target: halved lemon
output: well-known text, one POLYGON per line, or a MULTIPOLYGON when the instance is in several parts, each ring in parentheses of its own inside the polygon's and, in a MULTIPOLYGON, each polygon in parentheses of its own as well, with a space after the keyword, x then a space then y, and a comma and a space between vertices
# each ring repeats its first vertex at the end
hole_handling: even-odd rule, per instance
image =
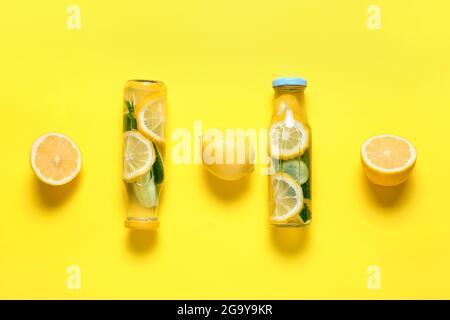
POLYGON ((47 133, 38 138, 33 144, 31 150, 31 165, 34 172, 41 181, 50 185, 63 185, 69 182, 75 178, 81 170, 81 153, 75 142, 65 135, 60 133, 47 133))
POLYGON ((400 184, 406 181, 416 162, 416 151, 411 143, 404 138, 389 134, 385 134, 372 137, 365 141, 361 149, 361 158, 364 170, 368 178, 375 184, 386 186, 392 186, 400 184))
POLYGON ((164 107, 164 98, 161 96, 152 96, 148 98, 143 100, 137 107, 137 112, 136 117, 138 130, 147 137, 156 143, 164 143, 165 112, 164 107))
POLYGON ((155 151, 152 142, 150 141, 140 133, 136 131, 125 131, 123 137, 124 137, 123 154, 123 179, 127 182, 132 182, 149 172, 155 161, 155 151))
POLYGON ((271 189, 274 205, 270 219, 272 223, 276 224, 285 222, 289 220, 299 213, 302 210, 304 202, 302 190, 295 180, 286 173, 275 173, 271 178, 272 187, 271 189))
POLYGON ((304 152, 310 145, 310 134, 308 129, 300 122, 294 119, 290 110, 287 110, 287 118, 283 121, 273 123, 270 129, 269 135, 270 147, 270 154, 273 158, 285 160, 292 159, 304 153, 304 152))

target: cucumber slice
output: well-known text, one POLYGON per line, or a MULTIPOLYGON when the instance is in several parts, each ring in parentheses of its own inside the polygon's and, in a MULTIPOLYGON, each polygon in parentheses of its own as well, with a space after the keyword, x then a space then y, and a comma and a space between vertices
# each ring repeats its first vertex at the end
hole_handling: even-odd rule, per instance
POLYGON ((304 184, 309 178, 309 171, 307 166, 300 158, 296 158, 291 160, 283 161, 281 165, 282 171, 286 173, 296 180, 299 184, 300 185, 304 184))
POLYGON ((281 172, 282 170, 282 165, 281 167, 282 162, 283 161, 278 159, 272 158, 272 162, 273 168, 275 171, 276 172, 281 172))
POLYGON ((138 203, 142 206, 146 208, 151 208, 156 207, 157 203, 157 199, 158 197, 155 183, 154 176, 151 171, 145 175, 132 184, 133 192, 136 199, 138 203))
POLYGON ((310 149, 306 150, 303 154, 303 155, 300 156, 300 160, 304 162, 307 166, 309 169, 310 165, 310 149))

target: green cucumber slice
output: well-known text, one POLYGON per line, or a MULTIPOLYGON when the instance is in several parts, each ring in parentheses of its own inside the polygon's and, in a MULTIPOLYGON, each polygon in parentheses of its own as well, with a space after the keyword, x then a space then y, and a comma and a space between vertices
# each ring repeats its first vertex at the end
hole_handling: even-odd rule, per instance
POLYGON ((299 185, 301 185, 308 181, 309 177, 309 171, 307 165, 299 158, 294 158, 296 159, 287 160, 282 162, 281 167, 283 172, 286 173, 296 180, 299 185))
POLYGON ((146 208, 151 208, 156 207, 158 197, 155 183, 154 176, 151 171, 145 175, 137 180, 136 182, 132 183, 133 192, 136 199, 138 203, 142 206, 146 208))

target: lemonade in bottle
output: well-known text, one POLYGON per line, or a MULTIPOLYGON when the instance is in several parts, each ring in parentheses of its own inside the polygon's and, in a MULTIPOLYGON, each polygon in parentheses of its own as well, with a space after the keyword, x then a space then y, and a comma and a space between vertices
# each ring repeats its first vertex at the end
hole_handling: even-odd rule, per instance
POLYGON ((125 227, 136 229, 156 229, 159 225, 157 211, 158 201, 164 177, 164 167, 162 159, 164 151, 165 136, 164 138, 166 111, 166 88, 163 82, 150 80, 128 80, 124 92, 123 119, 123 179, 126 184, 128 203, 127 217, 125 221, 125 227))
POLYGON ((271 161, 271 170, 269 178, 270 212, 270 223, 275 226, 284 227, 297 227, 311 224, 311 130, 307 120, 304 104, 304 90, 306 86, 306 80, 299 78, 280 78, 273 81, 272 85, 275 91, 273 110, 269 131, 269 150, 271 161))

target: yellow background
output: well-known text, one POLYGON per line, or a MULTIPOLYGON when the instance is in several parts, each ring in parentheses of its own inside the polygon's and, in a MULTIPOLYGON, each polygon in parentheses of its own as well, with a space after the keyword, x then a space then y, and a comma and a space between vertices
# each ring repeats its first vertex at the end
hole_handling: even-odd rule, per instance
POLYGON ((450 233, 449 182, 450 50, 449 3, 445 1, 375 1, 381 9, 381 30, 369 30, 366 26, 370 1, 203 1, 52 1, 8 2, 0 4, 1 148, 0 298, 370 298, 450 298, 450 233), (170 160, 171 140, 166 155, 167 178, 160 210, 161 227, 155 234, 133 233, 123 227, 125 211, 121 175, 121 115, 123 87, 127 79, 146 78, 163 80, 168 86, 169 111, 168 134, 177 128, 193 129, 193 121, 202 120, 204 128, 266 128, 271 117, 272 78, 293 74, 307 78, 308 113, 313 131, 313 224, 301 230, 275 230, 267 224, 267 177, 259 174, 259 165, 251 176, 232 186, 210 177, 200 165, 174 165, 170 160), (387 190, 371 186, 360 171, 359 147, 368 136, 389 132, 407 137, 417 148, 418 162, 410 180, 402 187, 387 190), (67 187, 52 189, 38 183, 29 166, 29 149, 35 138, 47 131, 63 131, 77 142, 83 154, 83 175, 67 187), (81 30, 68 30, 66 8, 73 3, 81 8, 81 30), (81 267, 81 290, 68 290, 66 269, 70 264, 81 267), (369 290, 366 286, 369 264, 381 267, 381 290, 369 290))

